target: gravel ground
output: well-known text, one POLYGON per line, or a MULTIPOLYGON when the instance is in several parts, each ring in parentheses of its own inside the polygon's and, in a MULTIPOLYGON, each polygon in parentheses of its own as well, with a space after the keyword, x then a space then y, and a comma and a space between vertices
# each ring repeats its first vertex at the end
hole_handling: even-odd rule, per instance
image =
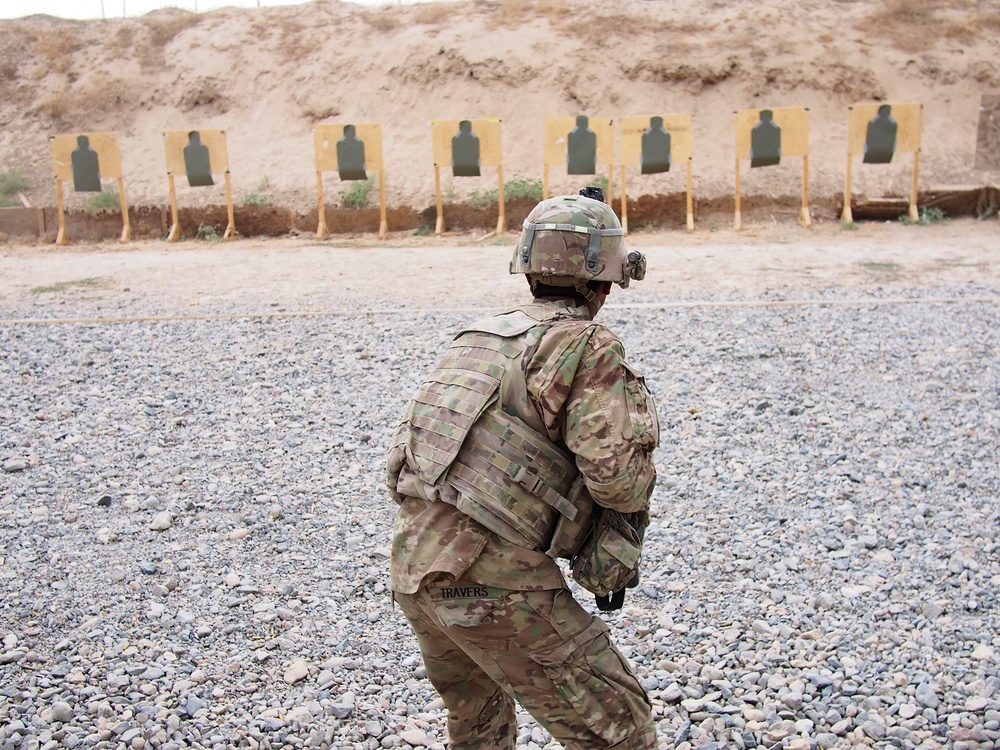
MULTIPOLYGON (((330 315, 0 326, 0 748, 393 748, 446 746, 445 713, 423 672, 414 640, 386 590, 392 507, 382 488, 384 451, 405 400, 470 312, 358 312, 330 315)), ((964 286, 820 291, 805 303, 770 295, 681 306, 649 304, 605 309, 601 318, 620 334, 660 404, 662 442, 641 586, 608 621, 651 696, 663 748, 992 748, 1000 746, 1000 360, 1000 310, 992 289, 964 286)), ((518 748, 546 747, 548 736, 522 715, 518 748)))

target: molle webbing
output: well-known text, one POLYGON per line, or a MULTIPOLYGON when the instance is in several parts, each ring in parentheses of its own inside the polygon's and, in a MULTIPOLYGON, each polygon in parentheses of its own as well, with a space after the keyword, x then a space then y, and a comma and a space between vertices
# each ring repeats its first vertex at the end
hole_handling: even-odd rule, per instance
POLYGON ((480 418, 471 429, 446 478, 461 494, 458 507, 505 539, 519 545, 539 549, 546 549, 559 513, 576 516, 576 507, 565 497, 577 473, 575 464, 543 436, 536 433, 517 419, 506 414, 494 403, 480 418))
POLYGON ((502 537, 518 545, 545 549, 559 512, 575 514, 575 507, 564 497, 578 471, 571 458, 521 419, 504 411, 501 402, 511 407, 529 404, 519 365, 524 351, 524 340, 473 331, 465 333, 440 364, 439 369, 479 373, 487 377, 501 377, 500 398, 489 403, 469 430, 445 478, 460 493, 457 507, 502 537))
MULTIPOLYGON (((508 541, 531 548, 546 549, 559 513, 576 515, 576 508, 565 496, 578 472, 571 456, 517 416, 507 413, 500 404, 513 411, 532 409, 519 364, 526 348, 523 337, 469 330, 458 339, 417 394, 410 418, 411 429, 423 430, 428 439, 410 442, 419 464, 433 463, 433 471, 422 477, 431 483, 444 482, 457 489, 456 507, 508 541)), ((521 322, 519 333, 538 323, 529 319, 521 322)), ((442 499, 455 497, 449 493, 441 493, 442 499)))
POLYGON ((422 484, 426 497, 450 503, 501 537, 517 545, 547 551, 559 518, 573 519, 580 514, 575 503, 566 497, 579 474, 572 455, 547 437, 528 394, 521 365, 525 350, 536 337, 523 335, 570 315, 558 308, 539 319, 518 308, 480 322, 462 332, 411 401, 392 441, 389 488, 395 487, 392 465, 397 473, 404 460, 422 484))

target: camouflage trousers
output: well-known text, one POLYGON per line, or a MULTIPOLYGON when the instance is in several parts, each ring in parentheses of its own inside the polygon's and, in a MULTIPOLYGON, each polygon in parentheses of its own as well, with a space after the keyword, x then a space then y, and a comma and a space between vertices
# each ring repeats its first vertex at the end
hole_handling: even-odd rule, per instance
POLYGON ((453 750, 514 750, 517 735, 515 700, 567 750, 656 750, 656 739, 648 699, 623 656, 612 643, 605 622, 584 610, 567 589, 526 592, 500 589, 444 576, 426 585, 415 594, 394 594, 417 637, 428 677, 448 708, 449 747, 453 750))

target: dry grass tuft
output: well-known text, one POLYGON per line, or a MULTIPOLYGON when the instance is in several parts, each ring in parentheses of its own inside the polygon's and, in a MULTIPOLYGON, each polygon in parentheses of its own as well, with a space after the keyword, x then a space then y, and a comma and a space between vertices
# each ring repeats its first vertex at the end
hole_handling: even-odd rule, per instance
POLYGON ((942 38, 967 43, 987 35, 995 36, 1000 29, 1000 11, 978 12, 970 0, 881 0, 880 6, 856 26, 858 30, 879 35, 889 40, 899 50, 911 53, 927 50, 942 38))
POLYGON ((109 43, 109 49, 118 56, 121 57, 134 51, 136 36, 136 27, 132 24, 122 26, 118 29, 109 43))
POLYGON ((891 26, 897 24, 925 24, 933 21, 936 7, 940 4, 934 0, 882 0, 882 7, 873 12, 867 22, 875 26, 891 26))
POLYGON ((986 13, 974 13, 963 20, 950 20, 944 25, 943 34, 949 38, 966 43, 971 42, 985 32, 995 37, 1000 31, 1000 10, 986 13))
POLYGON ((57 30, 59 31, 46 32, 39 35, 36 42, 36 53, 46 61, 49 70, 65 74, 71 70, 73 62, 73 54, 83 48, 84 44, 80 38, 66 30, 57 30))
POLYGON ((416 24, 439 26, 454 18, 462 11, 463 6, 455 3, 447 3, 433 2, 415 6, 413 13, 413 19, 416 24))
POLYGON ((169 15, 162 15, 155 17, 147 17, 142 19, 148 30, 149 43, 156 47, 164 47, 183 31, 198 24, 200 18, 195 13, 177 12, 169 15))
POLYGON ((391 6, 385 6, 376 11, 363 11, 358 14, 362 21, 363 21, 375 31, 384 32, 388 32, 393 31, 400 27, 401 23, 395 8, 391 6))
POLYGON ((497 0, 499 1, 481 4, 490 14, 491 23, 496 27, 515 28, 531 23, 535 23, 543 19, 548 21, 550 25, 555 26, 570 17, 574 11, 566 0, 497 0))
POLYGON ((198 24, 200 18, 195 14, 182 11, 172 11, 168 13, 147 16, 142 19, 141 23, 145 30, 145 39, 136 39, 133 44, 137 52, 140 65, 145 72, 165 67, 167 63, 166 47, 184 31, 198 24))
MULTIPOLYGON (((293 63, 297 60, 313 55, 320 51, 325 43, 328 35, 326 30, 308 26, 292 18, 280 18, 270 25, 268 35, 272 34, 276 30, 278 34, 277 49, 284 62, 293 63)), ((265 38, 259 34, 258 39, 265 38)))
POLYGON ((71 55, 83 47, 83 42, 76 36, 65 30, 45 32, 38 37, 36 43, 36 52, 51 61, 67 55, 71 55))
POLYGON ((66 116, 68 109, 68 104, 64 95, 58 94, 54 94, 40 101, 37 106, 36 111, 50 119, 53 123, 57 124, 61 123, 66 116))

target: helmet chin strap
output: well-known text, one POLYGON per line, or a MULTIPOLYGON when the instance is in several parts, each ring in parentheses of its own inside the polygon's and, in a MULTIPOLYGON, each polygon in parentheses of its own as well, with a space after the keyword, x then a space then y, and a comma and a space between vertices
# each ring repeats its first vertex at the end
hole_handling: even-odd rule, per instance
POLYGON ((581 280, 577 279, 574 284, 574 289, 590 303, 593 304, 598 304, 598 295, 592 290, 581 280))

